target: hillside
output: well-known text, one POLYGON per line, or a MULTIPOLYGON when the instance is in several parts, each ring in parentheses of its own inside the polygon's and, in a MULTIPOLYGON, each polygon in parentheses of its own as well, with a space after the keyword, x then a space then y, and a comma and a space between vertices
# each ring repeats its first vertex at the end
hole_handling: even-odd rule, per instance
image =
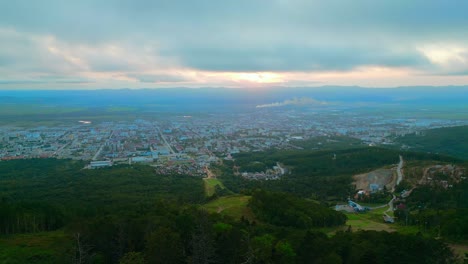
POLYGON ((456 127, 449 127, 426 130, 420 133, 414 134, 409 134, 395 139, 398 143, 407 147, 411 150, 429 152, 443 154, 452 156, 467 160, 468 160, 468 126, 460 126, 456 127))
POLYGON ((291 193, 308 198, 319 199, 344 200, 354 193, 353 175, 369 172, 387 166, 393 166, 399 162, 399 154, 403 155, 406 161, 433 161, 460 162, 458 159, 432 154, 402 151, 373 147, 315 151, 308 150, 276 151, 235 154, 235 162, 225 161, 220 171, 222 172, 219 177, 227 188, 235 192, 239 192, 245 189, 260 188, 291 193), (280 161, 289 171, 278 180, 264 181, 247 180, 242 177, 234 175, 237 171, 233 169, 234 165, 240 173, 245 171, 256 172, 270 168, 280 161))

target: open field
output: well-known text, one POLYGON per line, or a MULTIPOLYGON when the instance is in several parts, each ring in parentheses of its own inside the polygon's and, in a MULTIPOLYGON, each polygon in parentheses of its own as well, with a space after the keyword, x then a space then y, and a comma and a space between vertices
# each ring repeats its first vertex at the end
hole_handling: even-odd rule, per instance
POLYGON ((208 197, 212 196, 215 192, 216 185, 217 187, 218 185, 221 189, 225 189, 225 187, 221 181, 215 178, 204 178, 204 183, 205 193, 207 197, 208 197))
POLYGON ((351 227, 353 231, 362 230, 368 230, 383 231, 392 232, 396 231, 396 227, 394 225, 384 223, 382 217, 383 213, 387 210, 387 206, 379 209, 369 211, 364 213, 347 213, 346 215, 348 218, 346 225, 351 227))
POLYGON ((423 230, 421 230, 416 226, 404 226, 396 223, 392 224, 388 224, 383 222, 382 214, 385 212, 390 216, 394 216, 392 211, 386 212, 389 207, 385 207, 372 210, 365 213, 347 213, 346 215, 348 219, 345 226, 351 226, 353 231, 364 230, 386 231, 389 232, 397 232, 403 234, 415 234, 421 232, 424 234, 423 230))
POLYGON ((253 220, 254 218, 252 211, 247 206, 250 196, 236 195, 232 195, 228 196, 221 197, 215 200, 210 202, 203 206, 206 209, 211 212, 216 212, 233 218, 234 219, 240 219, 243 215, 246 219, 253 220))
POLYGON ((361 214, 355 214, 351 215, 347 215, 348 217, 348 221, 347 219, 346 225, 351 226, 352 230, 368 230, 383 231, 392 232, 396 230, 387 224, 383 223, 383 221, 379 223, 379 222, 374 221, 367 218, 361 214))

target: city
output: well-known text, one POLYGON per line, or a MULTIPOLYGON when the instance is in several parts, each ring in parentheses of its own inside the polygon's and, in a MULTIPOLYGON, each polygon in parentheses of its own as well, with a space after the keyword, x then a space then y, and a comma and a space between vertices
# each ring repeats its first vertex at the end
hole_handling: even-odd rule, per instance
MULTIPOLYGON (((326 109, 303 111, 291 108, 285 111, 266 109, 262 109, 249 113, 245 112, 233 113, 186 115, 172 115, 158 118, 103 122, 93 122, 84 120, 74 123, 65 123, 59 126, 43 126, 26 128, 7 126, 0 127, 0 156, 1 160, 55 157, 61 159, 85 160, 90 162, 87 168, 97 168, 121 164, 144 163, 155 167, 157 172, 164 174, 180 174, 196 176, 205 176, 210 165, 224 160, 233 159, 232 155, 241 152, 254 152, 272 149, 302 149, 301 142, 318 137, 333 143, 333 136, 344 136, 357 139, 367 146, 392 145, 395 137, 432 128, 453 126, 467 124, 466 120, 461 121, 444 119, 388 118, 380 116, 364 115, 341 109, 326 109)), ((247 178, 267 178, 265 172, 253 172, 239 172, 247 178)), ((316 149, 320 149, 323 142, 317 142, 316 149)))

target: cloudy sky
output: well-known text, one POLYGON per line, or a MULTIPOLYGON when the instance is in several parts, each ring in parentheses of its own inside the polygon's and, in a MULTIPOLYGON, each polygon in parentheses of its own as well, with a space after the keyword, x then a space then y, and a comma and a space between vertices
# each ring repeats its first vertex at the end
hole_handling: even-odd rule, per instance
POLYGON ((371 87, 389 87, 409 85, 467 85, 468 80, 468 1, 394 0, 385 1, 335 0, 320 1, 306 0, 238 0, 232 1, 198 0, 191 1, 161 0, 79 0, 0 0, 0 89, 28 89, 41 88, 62 89, 182 87, 244 87, 357 85, 371 87))

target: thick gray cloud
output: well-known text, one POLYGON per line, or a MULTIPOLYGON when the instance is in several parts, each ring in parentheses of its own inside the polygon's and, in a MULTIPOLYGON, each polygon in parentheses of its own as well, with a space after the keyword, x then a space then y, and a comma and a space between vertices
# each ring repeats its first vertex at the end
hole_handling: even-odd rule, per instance
MULTIPOLYGON (((435 43, 452 43, 468 47, 468 2, 452 0, 414 1, 400 0, 384 1, 366 0, 344 1, 272 0, 200 1, 150 0, 81 1, 49 0, 36 1, 24 0, 0 0, 0 28, 8 29, 37 36, 51 36, 69 45, 101 46, 110 43, 124 43, 128 53, 137 53, 158 58, 150 62, 160 68, 164 68, 168 61, 177 61, 178 66, 213 71, 344 71, 364 66, 411 67, 441 74, 465 73, 467 69, 441 69, 418 49, 420 45, 435 43)), ((7 37, 10 41, 1 44, 0 67, 14 68, 18 60, 30 59, 32 68, 41 68, 51 60, 60 67, 45 66, 55 73, 62 71, 70 72, 83 66, 37 50, 30 39, 13 38, 7 37)), ((114 56, 94 54, 85 62, 88 71, 136 71, 144 67, 145 62, 141 64, 114 56)), ((24 70, 26 63, 18 66, 18 71, 24 70)))
POLYGON ((377 65, 395 67, 424 65, 428 61, 421 54, 409 51, 396 51, 392 50, 388 47, 350 47, 342 44, 332 48, 321 46, 297 46, 263 49, 259 47, 254 49, 221 48, 186 48, 179 52, 188 66, 209 70, 220 71, 280 71, 311 70, 315 71, 336 70, 350 70, 356 66, 369 65, 377 65))
POLYGON ((52 84, 50 83, 59 84, 86 84, 93 83, 93 81, 84 79, 63 79, 60 77, 56 78, 43 78, 32 80, 22 79, 24 80, 9 80, 11 79, 4 80, 0 79, 0 84, 12 84, 16 85, 20 84, 52 84))
POLYGON ((403 0, 385 1, 361 0, 351 1, 263 0, 212 1, 208 0, 191 1, 163 0, 156 1, 148 0, 130 0, 100 1, 87 0, 77 1, 51 0, 36 1, 24 0, 2 0, 0 12, 2 24, 40 32, 49 32, 74 39, 84 39, 89 40, 112 37, 117 38, 132 32, 147 34, 153 32, 157 37, 168 38, 174 41, 180 38, 187 40, 197 36, 210 36, 215 39, 218 34, 225 36, 243 31, 256 33, 261 37, 263 30, 280 32, 280 37, 285 33, 307 31, 312 34, 324 31, 339 33, 357 34, 373 32, 386 34, 429 35, 435 34, 456 35, 462 30, 466 30, 468 3, 464 1, 448 0, 423 1, 419 0, 409 1, 403 0))

